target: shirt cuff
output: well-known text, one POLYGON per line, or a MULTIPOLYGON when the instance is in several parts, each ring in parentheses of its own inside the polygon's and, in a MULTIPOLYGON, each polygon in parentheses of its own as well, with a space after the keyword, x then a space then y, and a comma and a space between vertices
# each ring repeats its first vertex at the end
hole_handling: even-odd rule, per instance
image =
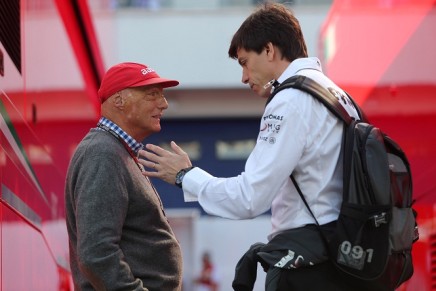
POLYGON ((195 167, 187 173, 186 173, 183 179, 182 188, 183 186, 184 200, 186 202, 192 202, 197 201, 202 187, 205 183, 214 177, 207 172, 197 167, 195 167))

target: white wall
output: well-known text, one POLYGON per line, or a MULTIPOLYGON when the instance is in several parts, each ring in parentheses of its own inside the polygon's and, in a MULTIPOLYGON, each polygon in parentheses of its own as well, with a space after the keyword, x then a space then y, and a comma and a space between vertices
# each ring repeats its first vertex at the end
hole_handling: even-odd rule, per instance
MULTIPOLYGON (((152 11, 137 9, 125 9, 114 12, 98 13, 94 15, 98 35, 101 41, 101 46, 107 67, 123 61, 135 61, 145 63, 155 68, 160 74, 179 80, 182 84, 177 88, 232 88, 243 87, 241 80, 241 71, 237 62, 229 58, 227 52, 232 37, 241 24, 252 11, 252 7, 241 8, 178 10, 164 10, 152 11)), ((317 56, 318 38, 319 29, 327 14, 329 6, 302 6, 295 8, 295 14, 299 20, 304 33, 310 56, 317 56)))

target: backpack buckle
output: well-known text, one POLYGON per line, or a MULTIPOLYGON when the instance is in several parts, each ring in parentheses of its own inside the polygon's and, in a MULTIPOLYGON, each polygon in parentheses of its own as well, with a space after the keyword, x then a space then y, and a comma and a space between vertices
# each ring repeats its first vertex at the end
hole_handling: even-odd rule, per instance
POLYGON ((382 224, 387 224, 388 222, 387 220, 387 216, 386 212, 383 212, 379 214, 373 216, 373 219, 375 227, 379 227, 382 224))

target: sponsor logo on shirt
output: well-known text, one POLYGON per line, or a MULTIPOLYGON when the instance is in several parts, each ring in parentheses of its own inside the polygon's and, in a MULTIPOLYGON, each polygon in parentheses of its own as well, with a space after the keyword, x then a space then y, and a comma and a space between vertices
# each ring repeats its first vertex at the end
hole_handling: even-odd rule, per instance
POLYGON ((263 120, 276 120, 281 121, 283 120, 283 116, 282 115, 278 115, 270 114, 269 115, 263 116, 263 120))
POLYGON ((270 144, 275 144, 276 140, 276 135, 279 134, 281 127, 281 122, 283 121, 284 117, 283 115, 279 115, 271 113, 262 117, 263 122, 260 129, 260 133, 258 139, 260 141, 267 142, 270 144), (270 136, 273 135, 275 136, 270 136))
POLYGON ((280 129, 280 124, 268 123, 264 123, 263 127, 259 130, 262 132, 263 131, 274 133, 279 133, 280 129))
POLYGON ((275 144, 276 140, 276 138, 274 137, 263 136, 259 136, 258 140, 261 141, 268 142, 270 144, 275 144))

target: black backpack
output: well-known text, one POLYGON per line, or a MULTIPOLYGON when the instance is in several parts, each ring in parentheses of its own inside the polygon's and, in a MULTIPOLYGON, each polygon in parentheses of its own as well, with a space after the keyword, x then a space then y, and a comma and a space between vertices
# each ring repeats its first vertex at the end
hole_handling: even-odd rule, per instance
POLYGON ((296 188, 316 223, 326 245, 331 260, 338 269, 347 275, 355 278, 368 286, 368 290, 393 290, 413 275, 413 267, 411 254, 412 244, 419 238, 416 220, 416 212, 412 207, 412 178, 409 163, 405 154, 398 144, 391 139, 378 128, 368 123, 362 111, 349 95, 346 95, 359 113, 361 120, 353 120, 338 101, 341 97, 336 95, 308 77, 297 75, 288 79, 274 89, 267 103, 280 91, 287 88, 295 88, 308 93, 324 104, 335 116, 344 121, 344 137, 343 144, 344 156, 343 176, 344 180, 343 189, 343 200, 334 235, 325 234, 312 212, 292 174, 290 176, 296 188))

